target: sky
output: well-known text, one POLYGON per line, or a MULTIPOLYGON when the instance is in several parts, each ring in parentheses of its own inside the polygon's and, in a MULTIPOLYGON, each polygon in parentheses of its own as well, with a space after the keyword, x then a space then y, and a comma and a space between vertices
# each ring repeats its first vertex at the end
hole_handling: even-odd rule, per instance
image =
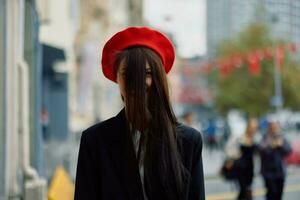
POLYGON ((152 26, 173 34, 175 41, 177 45, 177 52, 183 57, 191 57, 205 54, 206 50, 206 33, 205 31, 206 27, 205 0, 144 0, 144 16, 147 22, 152 26))

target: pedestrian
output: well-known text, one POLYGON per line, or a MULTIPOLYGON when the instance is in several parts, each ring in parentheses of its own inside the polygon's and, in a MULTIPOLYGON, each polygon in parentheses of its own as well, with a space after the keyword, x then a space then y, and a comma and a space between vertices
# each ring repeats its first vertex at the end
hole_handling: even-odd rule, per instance
POLYGON ((217 136, 217 128, 215 120, 211 118, 211 119, 208 120, 208 126, 205 132, 206 132, 206 134, 207 142, 210 153, 213 151, 211 150, 217 149, 218 145, 217 136))
POLYGON ((186 112, 182 115, 183 123, 188 126, 193 128, 201 132, 202 128, 201 123, 196 120, 196 113, 192 111, 188 111, 186 112))
POLYGON ((75 200, 109 200, 113 199, 152 200, 160 199, 175 200, 180 200, 184 199, 195 200, 205 199, 202 159, 202 140, 201 135, 197 130, 177 122, 170 101, 166 74, 171 70, 175 56, 173 45, 168 38, 158 31, 145 27, 129 27, 111 37, 105 45, 102 52, 102 69, 105 77, 118 84, 124 107, 118 115, 84 130, 81 139, 77 167, 75 190, 75 200))
POLYGON ((195 123, 195 114, 193 112, 189 111, 188 111, 184 113, 182 117, 185 124, 192 127, 195 123))
POLYGON ((251 200, 252 198, 252 191, 251 187, 253 179, 254 173, 254 154, 256 150, 256 145, 254 141, 254 137, 257 129, 257 123, 256 119, 252 118, 250 118, 247 123, 247 125, 245 133, 242 137, 239 143, 240 154, 238 159, 235 162, 237 173, 236 171, 237 177, 237 181, 239 188, 239 194, 237 199, 240 200, 251 200))
POLYGON ((259 145, 259 149, 261 160, 261 171, 267 191, 266 196, 266 200, 281 200, 283 191, 286 174, 286 166, 284 162, 284 157, 291 153, 291 149, 290 145, 286 139, 285 139, 280 131, 279 123, 274 119, 270 118, 268 124, 268 129, 266 134, 259 145))
POLYGON ((226 147, 226 143, 228 142, 231 136, 231 130, 230 126, 228 122, 228 119, 227 121, 225 118, 224 123, 222 130, 222 135, 220 139, 220 148, 223 149, 226 147))
POLYGON ((45 107, 43 107, 41 113, 41 118, 42 130, 43 138, 46 142, 47 141, 50 139, 49 126, 49 116, 48 109, 45 107))

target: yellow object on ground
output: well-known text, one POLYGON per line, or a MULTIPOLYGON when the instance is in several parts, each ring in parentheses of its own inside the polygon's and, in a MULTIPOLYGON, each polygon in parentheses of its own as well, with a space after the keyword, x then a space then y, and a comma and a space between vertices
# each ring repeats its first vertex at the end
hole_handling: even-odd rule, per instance
POLYGON ((54 174, 48 193, 48 200, 73 200, 74 198, 74 184, 68 174, 64 169, 63 167, 57 167, 54 174))

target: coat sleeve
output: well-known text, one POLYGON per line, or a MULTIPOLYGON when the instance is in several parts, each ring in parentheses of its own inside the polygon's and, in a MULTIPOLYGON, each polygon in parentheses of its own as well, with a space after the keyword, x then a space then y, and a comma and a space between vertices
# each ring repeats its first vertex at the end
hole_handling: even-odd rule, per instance
POLYGON ((102 200, 100 199, 99 194, 96 189, 98 187, 99 189, 99 183, 98 185, 95 167, 95 161, 93 160, 91 148, 91 140, 89 140, 87 132, 83 132, 80 143, 76 175, 75 188, 75 192, 74 199, 77 200, 84 200, 88 199, 91 200, 102 200))
POLYGON ((265 145, 263 144, 259 145, 259 151, 262 156, 270 156, 275 153, 278 152, 283 156, 285 156, 292 152, 290 145, 286 139, 283 139, 283 144, 280 146, 273 148, 270 146, 265 145))
POLYGON ((291 147, 289 143, 286 139, 283 139, 283 143, 282 146, 278 147, 277 149, 283 157, 289 155, 292 151, 291 147))
POLYGON ((203 173, 202 154, 202 146, 203 146, 202 142, 202 138, 200 132, 199 134, 199 138, 197 138, 198 142, 196 146, 195 147, 194 161, 191 173, 191 181, 189 195, 189 200, 205 200, 205 196, 204 177, 203 173))
POLYGON ((258 146, 258 151, 261 156, 271 156, 273 152, 273 150, 271 146, 267 145, 265 141, 262 141, 258 146))

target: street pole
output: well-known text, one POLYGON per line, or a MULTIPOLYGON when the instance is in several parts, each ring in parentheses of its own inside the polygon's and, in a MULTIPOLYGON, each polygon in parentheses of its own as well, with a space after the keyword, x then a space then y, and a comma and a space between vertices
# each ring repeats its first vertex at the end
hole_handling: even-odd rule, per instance
POLYGON ((274 44, 274 79, 275 95, 274 102, 276 109, 277 112, 281 110, 283 105, 282 88, 282 81, 279 67, 279 59, 277 58, 278 54, 276 46, 274 44))
MULTIPOLYGON (((274 65, 274 83, 275 95, 273 98, 273 104, 276 108, 276 111, 279 112, 282 108, 283 104, 282 89, 282 83, 281 76, 279 68, 279 58, 276 57, 279 56, 279 52, 278 52, 277 51, 276 43, 274 42, 273 41, 273 45, 274 65)), ((276 24, 278 21, 279 20, 277 15, 275 14, 274 14, 271 19, 272 24, 276 24)), ((278 50, 279 51, 279 48, 278 50)))

